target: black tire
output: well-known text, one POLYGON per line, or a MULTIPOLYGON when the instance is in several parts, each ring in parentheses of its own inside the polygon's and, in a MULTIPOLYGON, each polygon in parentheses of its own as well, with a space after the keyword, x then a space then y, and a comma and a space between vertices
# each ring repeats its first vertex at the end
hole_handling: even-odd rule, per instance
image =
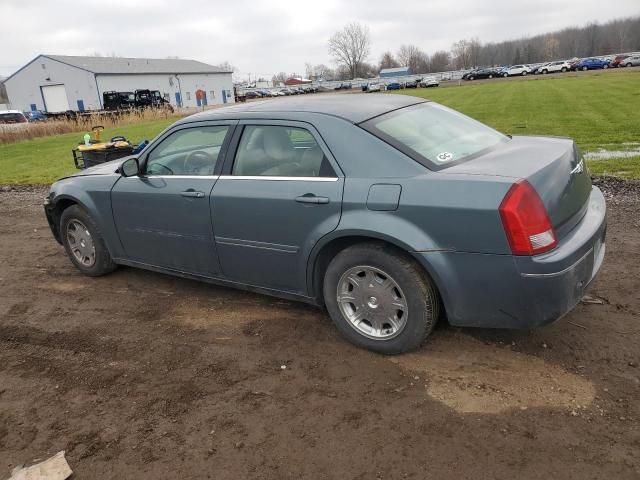
POLYGON ((561 72, 563 73, 567 72, 567 68, 566 67, 562 67, 561 72))
POLYGON ((522 76, 526 76, 527 75, 527 71, 523 71, 521 74, 522 76))
POLYGON ((587 71, 588 69, 588 67, 584 66, 582 68, 583 71, 587 71))
POLYGON ((490 79, 494 78, 493 77, 493 74, 491 74, 487 77, 490 79))
POLYGON ((544 75, 548 74, 548 69, 547 71, 546 69, 542 71, 542 74, 546 74, 544 75))
POLYGON ((604 66, 603 64, 603 69, 608 69, 609 67, 608 63, 607 65, 606 63, 604 66))
POLYGON ((625 66, 627 67, 631 67, 632 65, 630 62, 628 64, 627 62, 625 66))
POLYGON ((117 265, 112 259, 106 247, 97 225, 86 211, 78 205, 73 205, 64 210, 60 219, 60 235, 67 254, 72 262, 83 274, 93 277, 101 276, 109 273, 116 269, 117 265), (70 224, 74 219, 83 224, 89 232, 95 248, 95 261, 90 265, 86 265, 76 258, 73 252, 67 232, 70 224))
MULTIPOLYGON (((375 243, 366 243, 352 246, 341 251, 331 261, 324 276, 323 291, 325 304, 331 318, 338 329, 349 341, 358 346, 369 350, 385 354, 398 354, 417 349, 431 332, 438 318, 440 305, 437 292, 433 284, 421 267, 412 258, 400 251, 387 245, 375 243), (362 266, 374 267, 390 277, 397 285, 402 293, 407 309, 404 326, 391 338, 379 339, 371 338, 360 332, 342 313, 337 298, 340 279, 349 269, 362 266)), ((365 287, 365 295, 369 295, 365 287)))
POLYGON ((510 75, 508 73, 504 73, 503 76, 505 78, 506 78, 510 75))

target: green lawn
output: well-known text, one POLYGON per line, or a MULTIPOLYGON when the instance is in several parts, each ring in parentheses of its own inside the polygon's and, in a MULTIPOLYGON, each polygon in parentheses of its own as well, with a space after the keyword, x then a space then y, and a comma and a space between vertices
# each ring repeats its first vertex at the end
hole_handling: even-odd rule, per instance
MULTIPOLYGON (((601 72, 585 75, 581 73, 529 78, 519 81, 498 79, 481 83, 463 82, 461 86, 403 90, 399 93, 427 98, 456 109, 505 133, 517 135, 553 135, 573 137, 584 152, 588 152, 600 149, 615 151, 629 150, 640 146, 640 69, 601 72)), ((640 156, 623 159, 599 160, 588 161, 590 170, 595 173, 619 174, 628 178, 640 178, 640 156)))
MULTIPOLYGON (((519 81, 505 81, 501 79, 481 83, 465 82, 458 86, 399 91, 400 93, 428 98, 456 109, 509 134, 559 135, 573 137, 585 152, 604 149, 616 152, 640 147, 640 69, 624 70, 590 74, 569 74, 530 78, 519 81)), ((83 132, 36 139, 13 144, 0 145, 0 184, 23 183, 49 183, 66 174, 75 172, 70 150, 83 138, 83 132)), ((588 161, 590 171, 596 174, 616 175, 627 178, 640 178, 640 157, 588 161)), ((105 139, 119 133, 134 142, 151 139, 176 119, 165 119, 108 129, 104 133, 105 139)))
MULTIPOLYGON (((83 141, 84 132, 40 138, 17 143, 0 145, 0 184, 33 184, 50 183, 63 176, 77 171, 74 165, 71 151, 74 146, 83 141)), ((110 138, 116 135, 123 135, 133 143, 137 143, 145 139, 151 140, 166 127, 176 121, 176 118, 170 118, 120 126, 104 129, 103 138, 110 138)))

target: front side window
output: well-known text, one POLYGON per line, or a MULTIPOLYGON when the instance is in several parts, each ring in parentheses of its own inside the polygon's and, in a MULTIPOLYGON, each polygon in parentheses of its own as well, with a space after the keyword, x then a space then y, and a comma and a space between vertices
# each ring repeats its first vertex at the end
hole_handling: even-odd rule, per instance
POLYGON ((508 137, 481 123, 446 107, 429 102, 426 102, 387 113, 365 122, 359 126, 391 144, 401 151, 429 168, 439 169, 451 164, 457 163, 491 148, 503 142, 508 141, 508 137))
POLYGON ((336 177, 323 151, 309 131, 304 128, 262 125, 245 127, 238 147, 232 173, 237 176, 268 176, 291 177, 336 177))
POLYGON ((216 163, 229 128, 228 126, 207 126, 205 127, 196 127, 179 130, 166 137, 160 144, 151 151, 148 157, 146 167, 146 175, 213 175, 216 163))

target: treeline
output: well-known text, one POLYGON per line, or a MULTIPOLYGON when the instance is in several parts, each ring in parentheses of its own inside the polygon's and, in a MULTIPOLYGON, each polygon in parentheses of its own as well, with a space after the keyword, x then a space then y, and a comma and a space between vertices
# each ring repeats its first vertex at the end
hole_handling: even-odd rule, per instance
MULTIPOLYGON (((613 20, 605 23, 591 22, 582 27, 571 27, 549 33, 507 41, 483 43, 479 38, 463 39, 455 42, 449 51, 437 51, 429 54, 418 45, 401 45, 395 53, 390 50, 383 53, 378 62, 372 62, 369 57, 371 42, 368 26, 352 22, 329 39, 329 52, 337 67, 332 68, 324 64, 313 65, 306 63, 305 76, 310 79, 343 80, 360 77, 367 78, 376 76, 381 69, 408 66, 415 73, 431 73, 485 66, 508 65, 587 57, 640 51, 640 16, 613 20)), ((292 76, 281 72, 273 77, 273 82, 281 82, 292 76)))
POLYGON ((462 40, 453 44, 451 52, 451 64, 456 68, 468 68, 478 66, 491 66, 508 64, 529 63, 567 59, 575 57, 580 58, 630 52, 640 51, 640 17, 617 19, 601 24, 593 22, 583 27, 570 27, 555 32, 500 42, 481 43, 479 39, 462 40))

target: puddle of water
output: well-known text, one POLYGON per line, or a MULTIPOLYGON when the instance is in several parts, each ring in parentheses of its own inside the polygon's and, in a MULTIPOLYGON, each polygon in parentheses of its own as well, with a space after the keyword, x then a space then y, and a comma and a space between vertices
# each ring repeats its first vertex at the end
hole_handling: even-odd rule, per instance
POLYGON ((541 359, 515 352, 509 349, 486 345, 469 337, 456 335, 455 338, 439 341, 437 346, 429 343, 421 352, 389 358, 395 363, 425 380, 427 395, 462 413, 498 413, 512 409, 539 407, 558 407, 572 409, 591 404, 595 396, 595 386, 587 379, 569 372, 558 366, 546 363, 541 359))
POLYGON ((592 152, 588 152, 583 155, 586 160, 605 160, 621 158, 628 158, 638 156, 640 156, 640 147, 630 149, 626 150, 610 150, 600 149, 592 152))

